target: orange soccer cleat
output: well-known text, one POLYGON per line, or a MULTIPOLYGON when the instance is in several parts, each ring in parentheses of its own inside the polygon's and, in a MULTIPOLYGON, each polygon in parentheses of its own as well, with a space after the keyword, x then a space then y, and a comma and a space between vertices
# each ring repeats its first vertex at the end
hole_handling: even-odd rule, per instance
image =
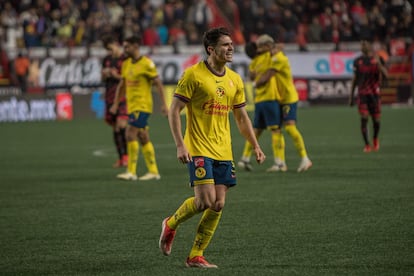
POLYGON ((171 254, 172 245, 176 232, 176 231, 170 228, 167 224, 169 217, 168 217, 163 220, 162 225, 162 229, 159 241, 159 247, 163 254, 167 256, 171 254))
POLYGON ((187 258, 186 262, 186 266, 188 267, 203 268, 218 268, 218 266, 210 263, 205 260, 204 256, 196 256, 192 258, 187 258))

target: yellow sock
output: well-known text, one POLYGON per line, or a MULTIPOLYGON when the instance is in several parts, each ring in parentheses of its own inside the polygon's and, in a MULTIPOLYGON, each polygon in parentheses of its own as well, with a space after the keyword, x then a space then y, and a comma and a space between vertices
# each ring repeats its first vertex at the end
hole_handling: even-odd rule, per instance
POLYGON ((145 161, 147 168, 149 172, 155 174, 159 174, 157 165, 155 157, 155 151, 152 142, 149 142, 142 146, 142 151, 145 161))
POLYGON ((280 132, 272 132, 272 146, 274 158, 274 160, 285 163, 285 142, 283 134, 280 132))
POLYGON ((176 211, 173 216, 171 216, 167 222, 168 228, 169 226, 171 229, 175 229, 179 226, 178 225, 190 218, 196 214, 199 213, 194 202, 195 198, 193 197, 189 197, 191 198, 186 199, 183 203, 176 211))
POLYGON ((242 160, 246 161, 250 161, 251 154, 252 152, 252 148, 251 144, 247 141, 246 140, 244 147, 242 158, 242 160))
POLYGON ((307 156, 307 154, 303 138, 301 134, 297 128, 296 125, 287 125, 285 128, 287 132, 292 138, 295 146, 299 154, 302 158, 307 156))
POLYGON ((192 258, 196 256, 203 256, 203 252, 207 247, 211 240, 214 234, 218 224, 221 217, 222 211, 218 212, 207 208, 204 212, 202 217, 198 225, 197 232, 192 248, 190 252, 189 258, 192 258))
POLYGON ((127 171, 133 174, 136 174, 137 164, 138 160, 139 146, 138 141, 130 141, 127 143, 128 163, 127 171))

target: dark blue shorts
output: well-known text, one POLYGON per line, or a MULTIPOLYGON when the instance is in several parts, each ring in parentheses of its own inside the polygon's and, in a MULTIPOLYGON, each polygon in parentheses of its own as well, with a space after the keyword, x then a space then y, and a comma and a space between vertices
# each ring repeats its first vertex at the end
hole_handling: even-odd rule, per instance
POLYGON ((128 124, 133 126, 137 128, 146 128, 148 125, 148 119, 151 114, 146 112, 135 111, 135 112, 130 113, 128 116, 128 124))
POLYGON ((197 156, 193 156, 193 161, 188 164, 189 173, 190 177, 190 184, 193 188, 195 185, 212 184, 216 184, 214 185, 222 184, 230 187, 236 185, 236 179, 234 161, 221 161, 215 160, 207 157, 197 156))
POLYGON ((291 120, 296 121, 297 119, 297 102, 290 104, 282 104, 281 107, 282 121, 289 121, 291 120))
POLYGON ((255 107, 253 127, 257 129, 276 129, 280 127, 281 120, 280 119, 280 112, 279 103, 276 101, 267 101, 263 102, 255 103, 255 107))

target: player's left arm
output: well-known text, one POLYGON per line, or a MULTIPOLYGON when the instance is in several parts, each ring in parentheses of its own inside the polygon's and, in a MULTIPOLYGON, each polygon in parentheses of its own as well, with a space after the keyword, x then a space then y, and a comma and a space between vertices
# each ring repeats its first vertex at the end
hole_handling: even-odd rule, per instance
POLYGON ((118 69, 113 67, 113 68, 110 69, 110 75, 114 78, 118 80, 121 80, 122 78, 122 76, 119 70, 118 69))
POLYGON ((380 72, 381 77, 387 79, 388 77, 388 71, 385 65, 385 62, 382 57, 376 56, 375 57, 377 61, 380 72))
POLYGON ((358 76, 357 71, 357 65, 356 61, 354 61, 353 66, 353 78, 352 78, 350 94, 349 99, 349 105, 352 106, 354 105, 354 98, 356 86, 358 76))
POLYGON ((153 85, 155 86, 160 98, 161 102, 161 110, 163 114, 163 115, 167 116, 168 114, 168 108, 166 103, 164 90, 164 86, 159 76, 157 76, 157 77, 153 79, 153 85))
POLYGON ((236 123, 237 126, 240 132, 247 141, 251 144, 256 156, 256 161, 260 164, 262 164, 266 158, 265 155, 261 149, 254 132, 251 121, 245 108, 246 107, 240 107, 238 108, 234 108, 233 111, 236 123))

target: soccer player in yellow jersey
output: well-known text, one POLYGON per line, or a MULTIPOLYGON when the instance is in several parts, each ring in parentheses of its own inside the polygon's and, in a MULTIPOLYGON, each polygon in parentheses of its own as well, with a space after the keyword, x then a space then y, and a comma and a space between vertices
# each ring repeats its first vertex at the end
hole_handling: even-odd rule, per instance
MULTIPOLYGON (((277 90, 275 77, 272 77, 264 84, 255 89, 255 108, 253 125, 256 137, 259 138, 265 129, 269 129, 271 131, 272 139, 271 138, 274 159, 280 161, 267 170, 268 172, 281 171, 286 171, 287 167, 282 160, 284 160, 284 148, 280 147, 283 137, 280 129, 281 123, 280 109, 278 101, 280 100, 280 96, 277 90)), ((262 35, 257 39, 255 43, 257 47, 257 53, 253 58, 249 66, 249 76, 252 81, 256 81, 260 79, 263 74, 270 68, 271 56, 270 50, 274 44, 268 42, 273 39, 267 35, 262 35)), ((251 149, 250 143, 246 141, 244 148, 242 157, 238 163, 239 167, 249 171, 253 169, 250 163, 251 149)))
MULTIPOLYGON (((298 172, 302 172, 307 170, 313 165, 307 154, 303 138, 296 126, 297 112, 297 104, 299 100, 298 94, 293 82, 293 79, 288 58, 283 52, 283 43, 276 41, 271 51, 272 51, 271 64, 269 70, 256 82, 256 86, 258 87, 266 83, 270 78, 275 77, 276 79, 277 89, 279 92, 281 97, 280 101, 281 109, 282 121, 284 128, 288 134, 293 140, 295 146, 301 158, 300 164, 297 169, 298 172)), ((279 160, 275 160, 275 161, 277 167, 279 160)), ((282 146, 284 149, 284 140, 282 146)), ((284 164, 286 160, 282 160, 284 164)))
POLYGON ((159 180, 160 176, 156 162, 154 147, 149 137, 148 126, 148 119, 153 110, 152 86, 155 85, 159 94, 161 102, 161 110, 166 116, 168 112, 164 96, 164 89, 155 65, 152 60, 147 57, 140 54, 139 48, 141 41, 140 37, 136 36, 132 36, 124 40, 124 51, 128 58, 123 62, 121 72, 121 80, 118 86, 114 102, 111 108, 111 112, 116 112, 121 97, 126 93, 126 97, 128 116, 128 126, 126 130, 128 160, 127 172, 117 175, 117 178, 124 180, 137 180, 136 172, 138 159, 139 147, 141 145, 143 154, 148 172, 139 178, 139 180, 159 180))
POLYGON ((179 81, 173 99, 168 116, 171 130, 177 149, 177 159, 188 166, 190 178, 190 183, 194 191, 194 196, 185 200, 175 213, 163 220, 159 246, 164 255, 170 255, 173 241, 177 229, 180 224, 197 214, 202 213, 193 245, 186 262, 186 267, 217 268, 217 266, 206 261, 203 254, 213 236, 220 219, 225 202, 227 190, 236 184, 236 178, 232 151, 229 114, 232 110, 240 133, 252 144, 256 159, 259 164, 266 159, 256 139, 249 117, 245 108, 246 103, 244 91, 244 85, 240 76, 225 65, 232 61, 234 49, 229 31, 224 28, 214 28, 207 31, 203 37, 203 42, 208 58, 187 69, 179 81), (180 113, 186 106, 186 128, 184 138, 182 134, 180 113))

